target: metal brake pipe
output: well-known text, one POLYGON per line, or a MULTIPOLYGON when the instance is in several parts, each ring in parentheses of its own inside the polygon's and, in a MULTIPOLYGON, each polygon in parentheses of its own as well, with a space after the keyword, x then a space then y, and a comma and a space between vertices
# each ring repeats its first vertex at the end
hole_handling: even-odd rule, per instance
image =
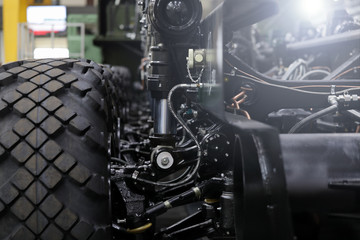
POLYGON ((184 121, 176 114, 173 108, 172 101, 171 99, 173 94, 177 89, 182 88, 198 88, 202 86, 202 83, 199 83, 195 84, 179 84, 174 86, 169 92, 167 100, 168 102, 168 106, 170 111, 173 115, 176 120, 180 123, 185 130, 195 142, 201 155, 201 147, 196 137, 188 127, 184 121))

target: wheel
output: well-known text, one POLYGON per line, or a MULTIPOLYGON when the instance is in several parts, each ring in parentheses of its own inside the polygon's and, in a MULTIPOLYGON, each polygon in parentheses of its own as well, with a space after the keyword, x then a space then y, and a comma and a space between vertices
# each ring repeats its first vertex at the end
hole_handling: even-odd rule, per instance
POLYGON ((122 106, 122 107, 128 102, 132 100, 132 89, 131 74, 129 69, 125 67, 121 66, 109 66, 113 74, 113 76, 110 82, 111 82, 112 86, 112 90, 116 98, 117 106, 122 106), (126 89, 126 91, 123 90, 126 89))
POLYGON ((130 70, 126 67, 122 66, 111 66, 111 68, 110 68, 115 78, 124 83, 124 85, 129 86, 130 84, 131 78, 131 74, 130 70))
POLYGON ((21 240, 34 239, 50 240, 65 239, 110 239, 111 216, 109 198, 109 171, 107 157, 107 119, 110 119, 105 98, 108 80, 112 74, 110 70, 93 62, 70 59, 44 59, 14 62, 0 67, 0 239, 17 239, 21 240))

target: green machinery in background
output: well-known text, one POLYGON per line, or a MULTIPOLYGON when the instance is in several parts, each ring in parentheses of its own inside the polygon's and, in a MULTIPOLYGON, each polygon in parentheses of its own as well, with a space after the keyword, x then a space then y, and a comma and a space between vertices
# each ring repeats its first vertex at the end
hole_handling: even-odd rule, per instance
MULTIPOLYGON (((97 23, 98 19, 97 14, 69 14, 67 17, 67 23, 85 23, 85 37, 84 41, 85 45, 85 58, 93 60, 95 62, 102 63, 103 61, 102 55, 101 48, 94 45, 93 41, 97 33, 97 23)), ((67 31, 68 41, 68 45, 69 53, 70 57, 78 57, 81 50, 81 32, 79 27, 68 27, 67 31)))
POLYGON ((133 0, 99 0, 98 5, 98 34, 93 42, 102 49, 103 62, 112 65, 123 65, 129 67, 133 77, 136 76, 139 64, 143 57, 143 53, 141 49, 141 44, 139 30, 140 32, 140 24, 138 24, 141 13, 141 9, 137 5, 137 1, 133 0))

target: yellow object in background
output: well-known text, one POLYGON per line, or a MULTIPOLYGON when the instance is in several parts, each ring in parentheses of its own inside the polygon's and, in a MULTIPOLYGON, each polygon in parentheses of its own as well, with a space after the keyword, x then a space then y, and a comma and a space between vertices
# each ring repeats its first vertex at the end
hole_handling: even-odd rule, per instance
POLYGON ((26 21, 26 10, 28 6, 33 5, 51 5, 53 1, 49 0, 38 1, 36 0, 3 0, 3 25, 5 56, 5 63, 17 61, 18 55, 17 57, 18 51, 18 24, 26 21))

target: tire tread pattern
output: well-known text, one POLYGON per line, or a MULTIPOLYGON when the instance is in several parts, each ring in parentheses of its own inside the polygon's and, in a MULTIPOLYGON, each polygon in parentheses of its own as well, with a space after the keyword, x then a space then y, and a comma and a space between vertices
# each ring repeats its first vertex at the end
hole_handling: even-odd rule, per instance
POLYGON ((0 239, 41 239, 46 240, 55 239, 109 239, 109 212, 103 211, 95 215, 90 212, 102 203, 102 210, 108 209, 108 179, 106 155, 106 130, 109 117, 104 95, 111 75, 106 68, 91 61, 70 59, 44 59, 13 62, 0 67, 0 127, 0 186, 0 239), (85 159, 81 155, 82 151, 77 152, 75 148, 87 148, 95 152, 96 156, 85 159), (79 105, 74 104, 66 98, 70 98, 79 105), (97 166, 102 166, 100 171, 97 166), (94 121, 93 116, 97 116, 94 121))

